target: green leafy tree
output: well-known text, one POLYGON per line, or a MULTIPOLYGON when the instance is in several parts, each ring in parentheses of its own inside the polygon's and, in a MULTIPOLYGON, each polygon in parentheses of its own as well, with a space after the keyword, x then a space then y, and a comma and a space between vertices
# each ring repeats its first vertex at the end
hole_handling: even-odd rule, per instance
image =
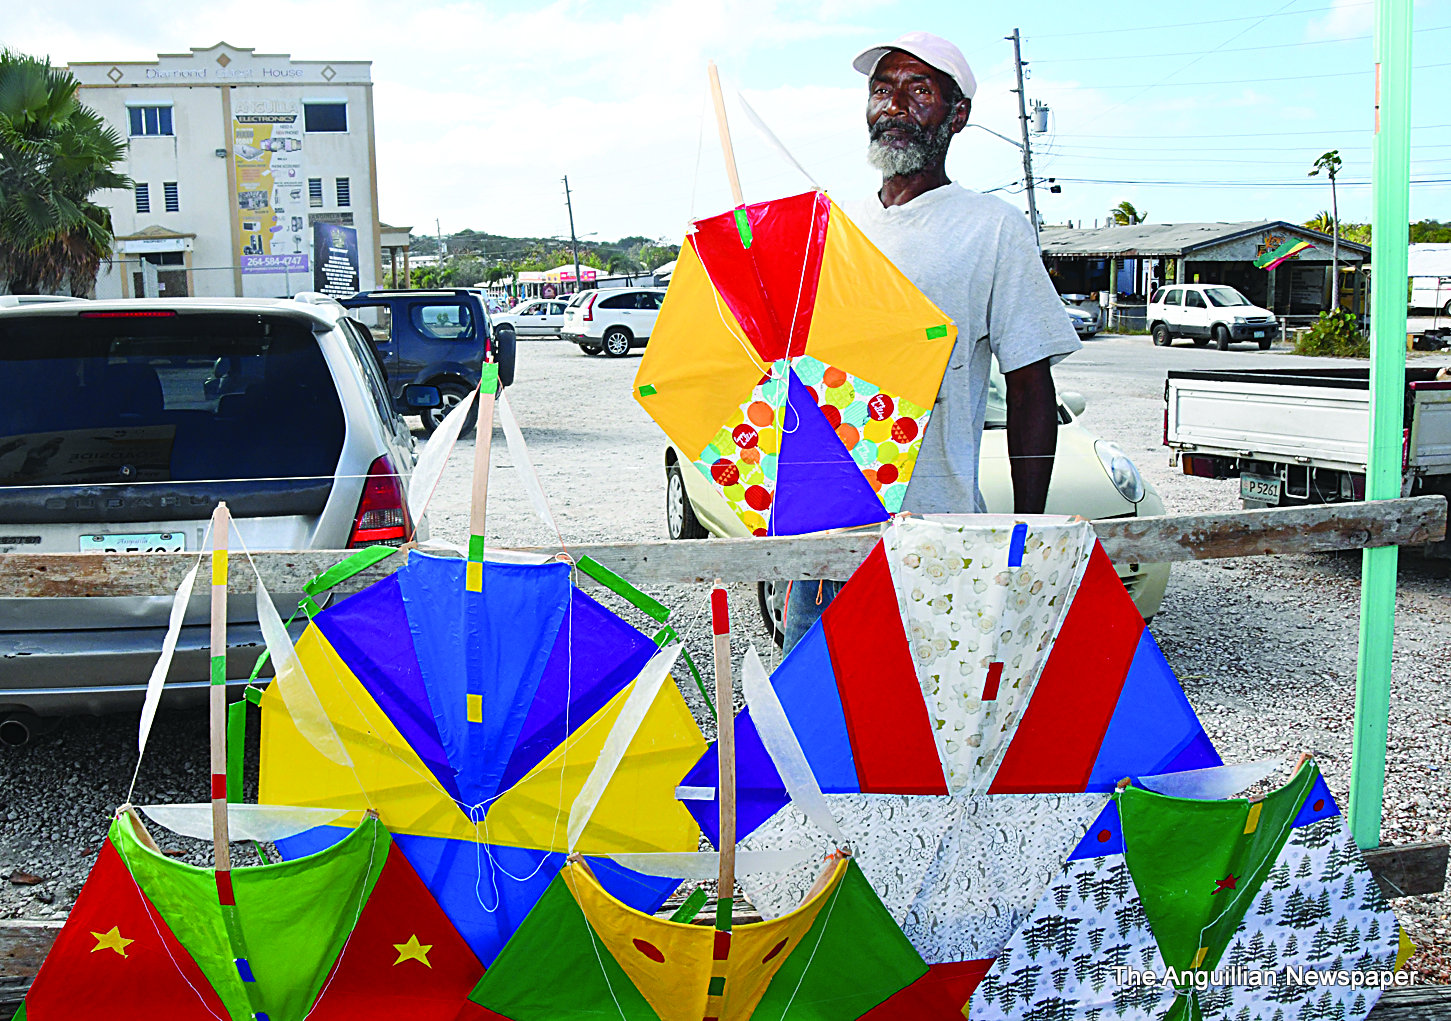
POLYGON ((1338 205, 1336 181, 1343 164, 1337 150, 1332 150, 1322 154, 1314 162, 1308 176, 1317 176, 1323 172, 1329 177, 1332 194, 1331 229, 1332 239, 1332 281, 1334 281, 1334 291, 1331 302, 1332 308, 1339 308, 1339 292, 1340 288, 1338 268, 1338 249, 1339 239, 1338 216, 1338 205))
POLYGON ((114 239, 109 212, 91 199, 99 190, 129 188, 132 183, 115 168, 125 155, 125 142, 96 112, 77 101, 78 81, 66 71, 52 68, 48 61, 7 50, 0 52, 0 273, 13 293, 37 293, 67 284, 74 295, 90 293, 101 265, 110 259, 114 239))
POLYGON ((1130 201, 1124 200, 1111 209, 1108 216, 1110 222, 1114 225, 1133 225, 1147 222, 1147 212, 1136 209, 1130 201))
POLYGON ((1328 234, 1332 232, 1334 225, 1332 214, 1327 210, 1322 210, 1311 219, 1303 224, 1306 228, 1321 233, 1328 234))

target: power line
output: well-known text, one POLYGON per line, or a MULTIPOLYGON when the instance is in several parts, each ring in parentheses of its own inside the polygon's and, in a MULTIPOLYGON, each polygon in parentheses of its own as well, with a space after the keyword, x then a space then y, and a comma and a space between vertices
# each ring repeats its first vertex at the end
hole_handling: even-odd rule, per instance
MULTIPOLYGON (((1256 84, 1281 81, 1296 81, 1367 76, 1374 74, 1373 68, 1363 70, 1305 75, 1304 74, 1272 77, 1260 77, 1225 80, 1213 80, 1169 82, 1165 80, 1147 85, 1140 83, 1132 83, 1105 85, 1082 83, 1073 87, 1086 87, 1099 90, 1120 89, 1139 89, 1144 92, 1149 89, 1165 87, 1187 87, 1238 84, 1256 84)), ((1441 63, 1413 65, 1413 70, 1426 70, 1451 66, 1451 61, 1441 63)), ((1206 55, 1215 51, 1204 51, 1206 55)), ((1129 101, 1125 100, 1120 106, 1129 101)))
MULTIPOLYGON (((1288 136, 1357 133, 1372 133, 1373 127, 1363 128, 1331 128, 1300 131, 1249 132, 1239 133, 1203 134, 1204 133, 1131 135, 1067 132, 1061 133, 1059 137, 1073 138, 1139 139, 1191 138, 1195 139, 1216 138, 1284 137, 1288 136)), ((1451 123, 1415 126, 1411 130, 1418 131, 1451 128, 1451 123)))
POLYGON ((1283 9, 1266 15, 1254 15, 1235 18, 1222 18, 1204 21, 1172 23, 1149 26, 1125 26, 1102 30, 1029 35, 1027 39, 1076 38, 1108 34, 1119 35, 1130 32, 1155 31, 1191 27, 1224 25, 1244 21, 1254 21, 1258 23, 1273 17, 1311 14, 1340 9, 1369 6, 1373 0, 1365 0, 1365 2, 1346 4, 1337 4, 1315 8, 1309 8, 1291 12, 1283 9))
MULTIPOLYGON (((1072 183, 1130 186, 1178 187, 1214 188, 1225 187, 1254 188, 1313 187, 1324 188, 1323 182, 1305 181, 1240 181, 1208 180, 1192 181, 1105 179, 1096 179, 1056 176, 1056 181, 1072 183)), ((1411 186, 1424 185, 1451 184, 1451 177, 1414 179, 1410 181, 1411 186)), ((1370 186, 1371 180, 1348 180, 1336 179, 1339 186, 1370 186)))
MULTIPOLYGON (((1316 40, 1303 40, 1298 42, 1239 47, 1235 52, 1262 51, 1372 40, 1374 36, 1366 34, 1362 35, 1316 40)), ((1112 61, 1123 62, 1123 54, 1100 56, 1056 58, 1036 58, 1033 64, 1055 64, 1112 61)), ((1159 52, 1138 54, 1137 59, 1160 59, 1173 57, 1196 56, 1207 52, 1200 50, 1193 51, 1159 52)), ((1428 28, 1417 28, 1416 35, 1451 29, 1451 25, 1428 28)))

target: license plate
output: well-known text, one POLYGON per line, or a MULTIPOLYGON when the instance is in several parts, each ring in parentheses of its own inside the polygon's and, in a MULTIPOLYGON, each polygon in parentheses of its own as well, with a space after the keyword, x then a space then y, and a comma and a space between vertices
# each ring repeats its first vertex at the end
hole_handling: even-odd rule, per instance
POLYGON ((1280 479, 1276 477, 1242 474, 1241 479, 1241 495, 1242 499, 1271 503, 1278 503, 1280 495, 1280 479))
POLYGON ((180 532, 157 532, 149 533, 97 534, 80 536, 80 552, 123 553, 182 552, 186 550, 184 534, 180 532))
POLYGON ((1265 336, 1265 331, 1255 331, 1253 335, 1257 340, 1265 336))

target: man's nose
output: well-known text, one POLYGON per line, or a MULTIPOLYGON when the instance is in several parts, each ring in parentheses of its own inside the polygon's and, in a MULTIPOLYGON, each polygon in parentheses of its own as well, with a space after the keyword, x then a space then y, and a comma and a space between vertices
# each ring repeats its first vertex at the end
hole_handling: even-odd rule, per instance
POLYGON ((906 112, 907 108, 906 91, 898 87, 888 89, 882 98, 879 110, 884 115, 898 116, 906 112))

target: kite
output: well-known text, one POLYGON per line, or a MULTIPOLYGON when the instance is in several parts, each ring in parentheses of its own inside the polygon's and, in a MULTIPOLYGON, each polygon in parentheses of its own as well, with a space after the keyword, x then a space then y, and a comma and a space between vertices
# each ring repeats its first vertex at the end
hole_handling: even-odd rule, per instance
POLYGON ((567 831, 570 812, 637 684, 663 680, 670 661, 656 644, 571 584, 569 565, 465 561, 412 553, 403 569, 314 616, 296 645, 298 661, 347 754, 343 762, 312 741, 274 684, 261 696, 262 730, 259 795, 262 803, 346 810, 339 822, 276 842, 284 857, 293 858, 326 846, 370 809, 376 810, 411 864, 485 966, 490 963, 573 849, 591 856, 591 864, 611 893, 636 908, 653 912, 676 887, 679 880, 642 874, 600 857, 614 853, 696 851, 699 829, 672 794, 680 774, 699 758, 706 745, 676 686, 666 682, 655 695, 575 842, 567 831))
POLYGON ((681 248, 668 291, 635 381, 635 397, 695 467, 704 473, 754 535, 786 535, 883 521, 900 509, 958 328, 879 252, 824 193, 816 191, 754 204, 695 222, 681 248))
POLYGON ((1314 247, 1309 241, 1291 239, 1273 250, 1263 253, 1254 260, 1254 265, 1258 268, 1268 271, 1274 269, 1284 262, 1295 257, 1300 253, 1314 247))
POLYGON ((251 1019, 333 1021, 405 1017, 442 1021, 453 1018, 484 970, 378 820, 369 817, 326 851, 301 860, 221 872, 184 864, 160 854, 139 819, 125 810, 114 819, 95 865, 16 1017, 24 1021, 95 1018, 107 1021, 251 1019))
POLYGON ((927 972, 924 964, 885 911, 853 860, 834 856, 812 895, 794 911, 772 921, 735 925, 730 931, 660 919, 630 909, 610 896, 583 862, 569 861, 470 996, 487 1014, 517 1021, 568 1021, 618 1016, 629 1021, 739 1021, 750 1017, 842 1021, 865 1017, 886 1021, 922 1017, 934 1004, 915 985, 927 972))
POLYGON ((973 1021, 996 1019, 1217 1018, 1315 1018, 1362 1019, 1376 1003, 1378 987, 1297 979, 1303 973, 1349 972, 1388 980, 1411 950, 1314 762, 1309 760, 1284 786, 1260 799, 1200 800, 1170 797, 1131 785, 1116 794, 972 995, 969 1014, 973 1021))

